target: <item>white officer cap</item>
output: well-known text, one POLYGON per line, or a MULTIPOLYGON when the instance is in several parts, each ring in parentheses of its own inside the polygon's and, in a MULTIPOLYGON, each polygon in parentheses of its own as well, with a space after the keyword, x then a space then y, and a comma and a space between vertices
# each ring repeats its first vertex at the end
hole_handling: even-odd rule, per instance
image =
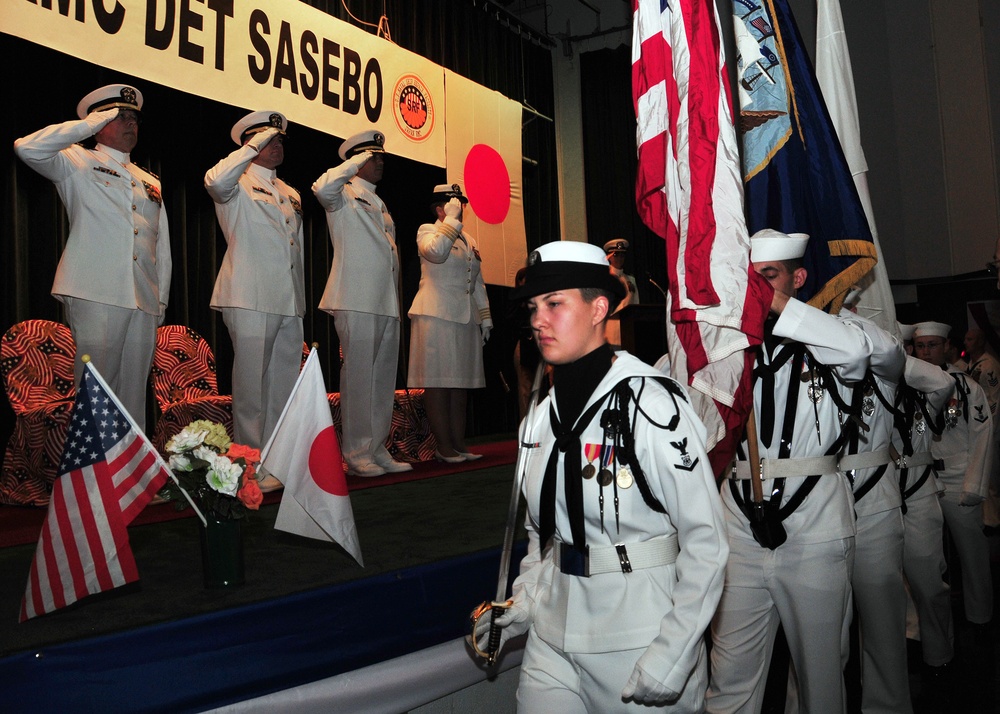
POLYGON ((524 284, 513 289, 510 294, 510 299, 519 300, 562 290, 577 288, 597 288, 609 292, 614 298, 613 305, 617 305, 626 296, 626 289, 621 280, 613 275, 606 255, 599 246, 577 241, 555 241, 541 246, 529 255, 524 284))
POLYGON ((231 137, 237 145, 242 145, 246 139, 257 133, 264 131, 272 127, 277 128, 281 134, 286 134, 288 122, 285 116, 279 112, 271 110, 251 112, 234 124, 231 130, 231 137))
POLYGON ((914 338, 929 336, 936 336, 948 339, 951 329, 950 325, 943 323, 931 321, 926 321, 914 324, 914 338))
POLYGON ((377 130, 367 130, 354 135, 345 140, 341 146, 338 153, 341 159, 345 160, 351 156, 361 152, 370 151, 378 153, 384 153, 385 135, 381 132, 377 130))
POLYGON ((432 204, 441 203, 450 201, 451 198, 458 198, 462 204, 468 203, 468 198, 462 193, 462 189, 458 183, 440 184, 434 187, 432 199, 432 204))
POLYGON ((629 247, 629 243, 626 239, 620 238, 609 240, 604 244, 603 248, 606 254, 609 254, 622 252, 626 252, 629 247))
POLYGON ((119 84, 111 84, 92 91, 80 100, 77 107, 77 114, 80 119, 85 119, 90 112, 119 108, 131 109, 137 112, 141 111, 143 100, 142 93, 137 89, 129 85, 119 84))
POLYGON ((771 229, 761 229, 750 238, 751 251, 750 260, 755 263, 799 259, 803 257, 810 235, 803 233, 793 233, 787 234, 771 229))
POLYGON ((904 323, 897 322, 897 326, 900 332, 903 341, 910 341, 913 339, 916 325, 902 324, 904 323))

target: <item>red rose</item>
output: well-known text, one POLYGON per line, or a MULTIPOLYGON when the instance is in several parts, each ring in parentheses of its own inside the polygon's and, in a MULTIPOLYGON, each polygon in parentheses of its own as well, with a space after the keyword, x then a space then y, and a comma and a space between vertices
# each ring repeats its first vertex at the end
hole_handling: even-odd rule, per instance
POLYGON ((225 455, 232 460, 243 457, 247 464, 255 463, 259 463, 260 459, 260 453, 258 449, 251 448, 243 444, 232 443, 225 455))
POLYGON ((243 487, 238 491, 237 496, 240 501, 250 510, 258 510, 263 500, 263 495, 256 480, 248 477, 244 482, 243 487))

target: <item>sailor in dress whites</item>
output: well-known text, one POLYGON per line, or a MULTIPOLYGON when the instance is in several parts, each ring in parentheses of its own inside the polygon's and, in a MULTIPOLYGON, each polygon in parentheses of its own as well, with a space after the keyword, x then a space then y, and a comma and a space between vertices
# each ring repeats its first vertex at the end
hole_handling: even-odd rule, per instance
POLYGON ((861 668, 861 709, 864 714, 900 714, 911 711, 906 642, 906 593, 903 574, 904 535, 902 503, 891 446, 895 421, 894 399, 905 368, 906 356, 900 341, 870 320, 848 311, 842 311, 842 318, 862 329, 873 346, 869 370, 862 382, 853 388, 851 405, 854 418, 849 421, 846 444, 839 461, 839 469, 847 474, 852 486, 857 519, 852 587, 855 607, 859 617, 861 668))
POLYGON ((993 456, 990 480, 989 494, 983 505, 984 526, 994 533, 1000 524, 1000 419, 998 419, 998 405, 1000 405, 1000 364, 994 356, 987 351, 986 336, 981 328, 973 328, 967 331, 964 340, 966 366, 964 371, 981 386, 988 400, 993 421, 993 456))
POLYGON ((158 326, 162 322, 167 304, 172 267, 168 226, 159 179, 130 161, 130 154, 137 142, 143 99, 137 88, 115 83, 93 91, 79 101, 76 120, 50 126, 15 141, 14 151, 25 163, 53 182, 69 216, 70 233, 56 272, 51 294, 65 304, 67 319, 76 344, 75 377, 78 383, 84 369, 80 357, 86 353, 139 427, 145 429, 146 397, 158 326), (88 150, 78 143, 95 136, 96 147, 88 150))
POLYGON ((764 488, 763 520, 754 519, 746 441, 730 479, 721 487, 730 545, 725 587, 712 627, 712 678, 706 701, 708 712, 760 712, 767 671, 778 624, 784 628, 798 684, 797 696, 803 712, 846 712, 843 666, 848 649, 855 534, 855 518, 850 483, 839 470, 838 455, 843 446, 841 412, 849 410, 852 386, 864 378, 877 347, 857 324, 811 307, 793 298, 808 276, 801 262, 809 236, 764 229, 751 238, 752 265, 775 289, 771 310, 777 318, 768 320, 755 371, 754 399, 761 463, 752 466, 760 469, 764 488))
POLYGON ((454 462, 479 459, 482 455, 469 452, 465 442, 467 390, 485 387, 482 349, 493 327, 481 266, 481 258, 476 240, 463 229, 463 207, 468 201, 457 183, 435 186, 431 208, 437 219, 435 223, 421 225, 416 236, 421 268, 420 284, 408 314, 411 319, 411 331, 408 387, 424 389, 424 405, 437 445, 436 457, 441 461, 454 462))
MULTIPOLYGON (((622 350, 613 354, 606 342, 604 323, 612 306, 626 296, 621 282, 610 273, 607 259, 599 247, 576 241, 558 241, 541 246, 529 259, 524 286, 512 291, 512 299, 528 299, 532 328, 544 360, 553 366, 553 387, 522 430, 537 447, 528 451, 523 489, 527 507, 528 552, 521 563, 510 606, 497 620, 504 640, 528 632, 517 694, 519 712, 635 712, 649 704, 684 713, 702 712, 707 677, 704 634, 719 599, 727 552, 720 500, 705 450, 705 431, 681 385, 622 350)), ((485 646, 490 617, 482 617, 475 636, 485 646)))
POLYGON ((922 322, 915 325, 914 344, 916 357, 943 369, 951 375, 957 389, 944 408, 944 428, 939 439, 932 442, 932 455, 942 463, 937 476, 945 490, 941 502, 945 521, 954 541, 961 565, 963 594, 966 619, 974 625, 984 625, 992 620, 993 597, 988 540, 983 532, 983 503, 988 493, 988 484, 992 466, 992 419, 986 395, 975 380, 946 363, 950 326, 940 322, 922 322))
POLYGON ((410 464, 393 460, 385 446, 390 431, 400 337, 399 264, 394 223, 375 186, 383 176, 385 135, 378 130, 368 130, 354 135, 343 142, 338 153, 343 163, 325 172, 313 185, 312 190, 326 211, 327 223, 333 247, 333 264, 319 307, 333 316, 343 355, 340 379, 344 458, 351 474, 368 477, 411 470, 410 464))
POLYGON ((276 170, 283 162, 288 121, 281 113, 272 110, 252 112, 233 125, 230 136, 239 147, 206 172, 205 185, 215 204, 216 214, 227 244, 211 300, 211 308, 221 311, 234 347, 233 392, 234 440, 260 450, 267 443, 295 383, 301 362, 305 306, 302 210, 299 192, 276 176, 276 170))
MULTIPOLYGON (((932 438, 942 430, 941 412, 956 390, 955 381, 939 367, 908 355, 903 380, 896 399, 897 419, 893 442, 898 461, 899 486, 904 502, 904 571, 917 615, 917 630, 914 634, 921 642, 923 660, 932 675, 942 673, 954 656, 953 618, 950 587, 943 577, 947 568, 943 547, 944 522, 940 499, 943 488, 937 478, 937 465, 932 455, 932 438)), ((900 325, 904 340, 911 339, 916 326, 900 325)))

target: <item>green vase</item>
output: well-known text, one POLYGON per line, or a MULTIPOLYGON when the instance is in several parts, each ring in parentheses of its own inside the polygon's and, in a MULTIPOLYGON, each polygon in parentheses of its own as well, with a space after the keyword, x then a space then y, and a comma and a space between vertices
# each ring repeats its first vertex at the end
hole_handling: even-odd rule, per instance
POLYGON ((241 526, 241 520, 225 520, 213 518, 210 514, 207 518, 207 525, 201 529, 201 543, 204 585, 208 589, 235 587, 245 583, 244 566, 244 557, 241 526))

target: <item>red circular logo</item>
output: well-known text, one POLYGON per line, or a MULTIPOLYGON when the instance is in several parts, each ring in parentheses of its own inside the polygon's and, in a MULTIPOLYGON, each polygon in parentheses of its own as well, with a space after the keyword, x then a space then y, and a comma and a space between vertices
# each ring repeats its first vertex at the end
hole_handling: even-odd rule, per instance
POLYGON ((309 454, 308 465, 311 476, 318 487, 328 493, 339 496, 347 496, 348 490, 341 460, 341 454, 337 440, 334 426, 329 426, 319 433, 313 442, 309 454))
POLYGON ((510 175, 502 158, 496 150, 486 144, 477 144, 472 147, 467 156, 464 167, 465 187, 471 205, 477 217, 488 223, 497 224, 504 222, 510 209, 511 197, 510 175))
POLYGON ((393 93, 395 110, 394 117, 400 132, 413 141, 423 141, 431 134, 434 124, 434 109, 429 90, 417 75, 404 75, 397 82, 393 93))

